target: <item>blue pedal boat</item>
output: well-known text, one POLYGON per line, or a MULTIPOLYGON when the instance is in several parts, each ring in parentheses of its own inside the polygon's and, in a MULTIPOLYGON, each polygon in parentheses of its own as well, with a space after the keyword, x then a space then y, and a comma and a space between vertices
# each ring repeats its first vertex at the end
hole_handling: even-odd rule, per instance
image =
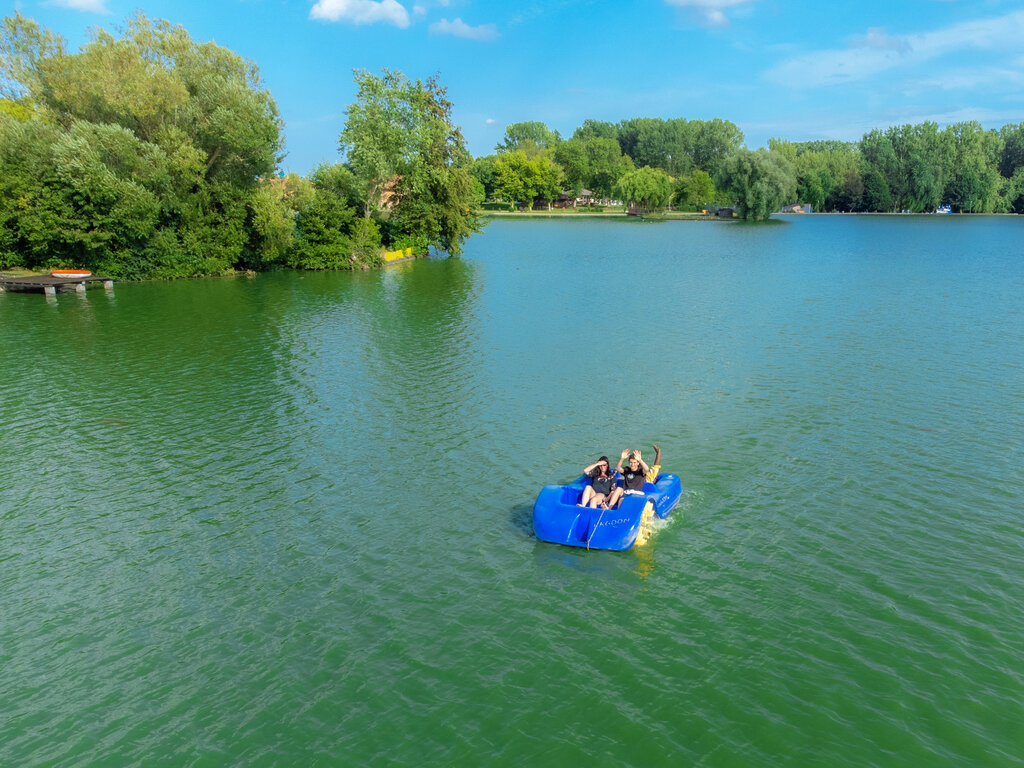
POLYGON ((618 508, 605 510, 586 508, 578 506, 585 487, 590 484, 590 479, 584 475, 570 484, 545 486, 538 495, 533 512, 534 530, 538 539, 548 542, 591 549, 627 550, 636 545, 644 545, 650 534, 653 517, 665 518, 671 513, 681 497, 681 481, 676 475, 660 474, 654 483, 645 483, 643 496, 630 494, 624 496, 618 508))

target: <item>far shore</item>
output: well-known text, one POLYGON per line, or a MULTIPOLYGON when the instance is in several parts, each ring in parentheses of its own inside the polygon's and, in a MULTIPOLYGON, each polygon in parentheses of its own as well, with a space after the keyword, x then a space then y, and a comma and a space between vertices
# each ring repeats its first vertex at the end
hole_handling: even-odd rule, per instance
MULTIPOLYGON (((645 217, 625 215, 621 209, 610 211, 593 211, 565 209, 508 212, 510 211, 479 211, 477 215, 483 218, 615 218, 623 220, 633 220, 643 218, 663 220, 714 221, 728 222, 740 220, 736 218, 725 218, 699 212, 670 211, 645 217)), ((941 217, 948 216, 954 217, 967 216, 1004 216, 1011 217, 1021 215, 1013 213, 970 213, 938 214, 926 212, 913 213, 891 212, 822 212, 802 213, 778 212, 772 214, 771 218, 780 217, 793 218, 831 216, 891 216, 896 217, 919 216, 941 217)))

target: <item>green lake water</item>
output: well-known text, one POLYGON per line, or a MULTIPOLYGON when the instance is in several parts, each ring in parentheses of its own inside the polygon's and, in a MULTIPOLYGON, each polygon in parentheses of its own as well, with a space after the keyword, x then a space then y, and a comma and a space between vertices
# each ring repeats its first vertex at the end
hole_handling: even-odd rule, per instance
POLYGON ((929 766, 1024 765, 1024 217, 834 217, 796 218, 765 227, 704 222, 496 221, 467 243, 466 253, 360 274, 282 274, 188 282, 129 284, 58 296, 0 293, 0 765, 9 766, 929 766), (532 534, 532 504, 541 485, 569 480, 600 455, 654 444, 684 484, 683 500, 644 547, 620 554, 539 543, 532 534))

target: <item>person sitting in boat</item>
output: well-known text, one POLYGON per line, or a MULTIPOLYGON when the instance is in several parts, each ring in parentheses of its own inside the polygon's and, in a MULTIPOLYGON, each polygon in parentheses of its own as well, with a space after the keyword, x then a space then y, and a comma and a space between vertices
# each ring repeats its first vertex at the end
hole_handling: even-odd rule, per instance
POLYGON ((608 502, 609 508, 616 508, 625 494, 644 495, 644 482, 656 482, 661 463, 661 453, 658 445, 652 446, 656 452, 654 465, 649 466, 642 460, 641 450, 623 450, 615 470, 622 475, 623 485, 614 489, 608 502), (628 458, 627 466, 623 468, 623 463, 628 458))
POLYGON ((583 469, 583 473, 591 479, 591 484, 585 487, 579 506, 595 508, 599 506, 603 509, 608 509, 608 500, 615 486, 615 476, 610 470, 610 462, 607 456, 602 456, 594 463, 583 469))

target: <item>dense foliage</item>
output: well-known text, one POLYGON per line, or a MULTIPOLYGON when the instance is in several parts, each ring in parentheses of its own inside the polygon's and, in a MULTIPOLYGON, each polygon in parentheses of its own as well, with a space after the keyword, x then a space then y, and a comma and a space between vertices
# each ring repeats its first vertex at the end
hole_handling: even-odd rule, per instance
POLYGON ((773 139, 771 149, 787 157, 794 164, 800 201, 811 203, 818 210, 835 211, 928 212, 948 203, 956 212, 1024 212, 1020 183, 1024 176, 1024 124, 1005 126, 1001 131, 985 130, 976 122, 955 123, 942 129, 934 122, 869 131, 860 142, 814 142, 794 143, 773 139))
POLYGON ((381 264, 384 249, 412 247, 420 255, 431 247, 456 254, 477 227, 475 210, 618 202, 643 215, 671 206, 696 212, 714 205, 734 206, 742 218, 764 219, 787 203, 808 203, 817 211, 929 212, 947 203, 957 212, 1024 212, 1024 122, 995 132, 970 121, 941 128, 932 122, 870 131, 858 142, 771 140, 768 150, 747 151, 741 131, 731 121, 639 118, 613 123, 587 119, 567 140, 540 121, 509 124, 495 154, 472 160, 451 115, 452 105, 436 78, 412 81, 399 72, 355 72, 357 93, 338 141, 344 162, 319 167, 307 178, 274 176, 283 146, 277 107, 254 64, 215 44, 194 42, 183 28, 136 14, 118 37, 99 28, 78 52, 69 53, 63 40, 17 12, 0 25, 0 267, 82 267, 121 278, 184 277, 280 267, 307 269, 367 268, 381 264))
POLYGON ((503 141, 496 146, 497 153, 476 159, 470 169, 487 199, 508 201, 525 208, 549 204, 560 198, 576 201, 585 191, 588 200, 610 200, 629 190, 625 203, 638 203, 634 208, 649 213, 670 205, 674 193, 679 204, 696 209, 720 200, 713 183, 705 183, 720 173, 725 159, 742 147, 743 135, 733 123, 717 119, 709 121, 674 119, 635 118, 617 124, 587 119, 567 141, 539 121, 509 124, 503 141), (681 188, 685 177, 696 178, 702 183, 681 188), (642 191, 644 202, 632 197, 642 191), (669 189, 668 195, 662 194, 665 181, 669 189), (646 167, 650 171, 636 175, 646 167), (628 176, 625 188, 621 183, 628 176), (698 171, 704 175, 693 177, 698 171))
POLYGON ((742 149, 727 157, 721 174, 726 181, 726 190, 736 202, 736 210, 741 219, 765 220, 794 196, 796 183, 789 161, 779 154, 764 150, 753 151, 742 149))
MULTIPOLYGON (((541 122, 510 124, 496 154, 476 159, 470 170, 488 200, 505 200, 525 208, 559 199, 578 200, 585 189, 597 201, 620 197, 622 203, 636 203, 634 185, 639 178, 633 171, 653 168, 670 176, 673 190, 670 203, 680 210, 701 211, 712 205, 734 206, 741 217, 762 219, 789 203, 810 204, 815 211, 892 212, 930 212, 947 203, 956 212, 1024 212, 1024 124, 1005 126, 1001 131, 985 130, 975 121, 942 127, 930 122, 870 131, 859 142, 821 141, 795 143, 773 138, 767 151, 752 153, 743 148, 743 134, 729 121, 638 118, 615 123, 587 120, 565 141, 541 122), (558 190, 536 181, 546 157, 556 167, 543 166, 546 180, 560 176, 558 190)), ((633 207, 654 212, 668 203, 653 203, 633 207)))
MULTIPOLYGON (((469 170, 471 159, 460 130, 451 119, 452 105, 436 78, 412 82, 402 74, 385 70, 380 77, 364 71, 356 72, 357 100, 347 109, 348 120, 339 140, 363 196, 363 218, 376 220, 388 245, 417 240, 422 251, 428 245, 455 255, 461 251, 461 243, 478 228, 473 210, 476 196, 469 170)), ((367 238, 371 230, 359 224, 367 238)))
POLYGON ((627 172, 620 177, 614 193, 640 214, 646 214, 667 208, 672 195, 672 182, 670 177, 662 170, 646 166, 627 172))
POLYGON ((3 171, 0 175, 0 264, 34 267, 78 266, 121 277, 177 277, 217 273, 241 264, 257 264, 266 252, 251 225, 257 178, 272 171, 279 157, 281 126, 274 101, 261 84, 256 66, 220 46, 193 42, 184 29, 136 15, 119 39, 99 29, 79 53, 65 54, 63 41, 18 14, 3 21, 0 68, 7 108, 0 112, 0 149, 3 171))
POLYGON ((282 148, 281 124, 274 100, 262 84, 256 66, 214 43, 195 43, 183 28, 135 15, 118 38, 100 28, 78 53, 68 54, 63 40, 17 13, 2 21, 0 44, 0 267, 81 267, 122 278, 164 278, 217 274, 236 269, 262 270, 278 265, 309 269, 372 267, 382 262, 382 247, 411 247, 420 254, 432 246, 455 254, 475 227, 474 202, 484 195, 467 171, 471 160, 459 130, 451 121, 451 104, 436 80, 409 82, 401 73, 356 73, 358 92, 341 139, 347 163, 317 168, 309 179, 273 177, 282 148))

